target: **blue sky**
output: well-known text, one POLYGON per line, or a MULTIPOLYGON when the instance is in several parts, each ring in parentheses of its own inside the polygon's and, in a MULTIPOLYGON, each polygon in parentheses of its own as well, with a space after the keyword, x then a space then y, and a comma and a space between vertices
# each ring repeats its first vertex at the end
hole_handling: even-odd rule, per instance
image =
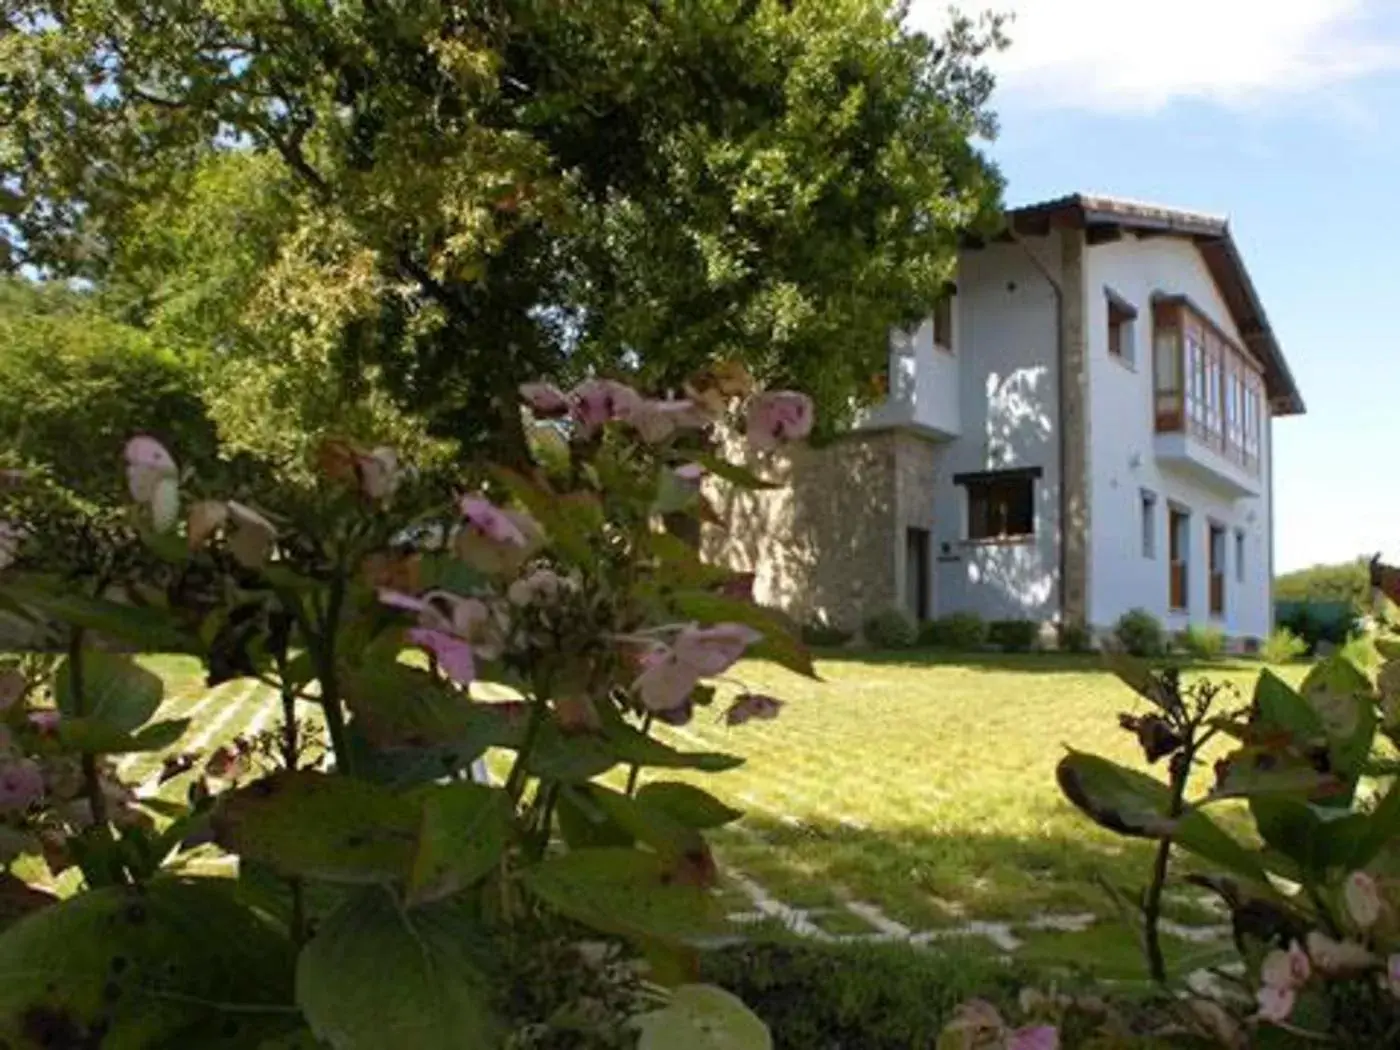
MULTIPOLYGON (((1275 421, 1276 566, 1279 571, 1380 550, 1400 559, 1400 326, 1392 309, 1400 313, 1400 0, 1030 0, 1002 0, 996 7, 1014 12, 1011 50, 998 58, 1000 135, 989 151, 1003 169, 1009 203, 1018 204, 1078 191, 1102 192, 1227 215, 1308 407, 1308 414, 1275 421)), ((911 21, 932 29, 945 16, 943 0, 913 0, 911 21)))

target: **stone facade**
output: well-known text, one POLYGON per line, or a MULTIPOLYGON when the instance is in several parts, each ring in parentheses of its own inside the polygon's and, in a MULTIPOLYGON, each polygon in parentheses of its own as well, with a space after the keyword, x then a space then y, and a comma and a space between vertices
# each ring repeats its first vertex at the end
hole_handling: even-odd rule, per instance
POLYGON ((755 596, 760 602, 782 608, 804 623, 819 620, 853 630, 872 612, 903 605, 904 529, 913 526, 932 530, 934 443, 906 432, 858 432, 822 448, 799 447, 783 454, 752 461, 750 467, 783 487, 770 491, 746 492, 721 481, 708 493, 726 527, 706 527, 702 541, 706 558, 755 574, 755 596))
POLYGON ((1059 380, 1061 385, 1060 420, 1062 435, 1061 579, 1061 620, 1071 623, 1089 623, 1090 563, 1089 553, 1090 519, 1090 438, 1085 284, 1084 277, 1084 234, 1080 231, 1068 231, 1061 237, 1061 318, 1059 380))

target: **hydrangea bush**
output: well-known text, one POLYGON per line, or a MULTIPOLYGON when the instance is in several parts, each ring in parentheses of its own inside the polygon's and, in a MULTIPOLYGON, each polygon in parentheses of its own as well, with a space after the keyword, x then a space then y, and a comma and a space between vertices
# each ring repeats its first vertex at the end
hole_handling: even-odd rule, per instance
POLYGON ((696 982, 695 947, 727 932, 713 892, 718 873, 704 834, 740 815, 678 773, 719 773, 741 762, 729 754, 678 750, 650 730, 710 717, 734 726, 779 715, 781 701, 739 687, 718 710, 716 685, 745 654, 813 674, 794 624, 752 600, 752 578, 702 562, 674 522, 711 520, 703 480, 759 488, 769 483, 718 455, 717 430, 736 425, 758 453, 807 436, 812 403, 792 391, 756 392, 743 368, 720 364, 694 379, 683 398, 649 399, 621 382, 595 378, 567 393, 543 382, 522 387, 533 461, 524 467, 488 466, 458 491, 441 491, 386 450, 328 439, 318 453, 319 489, 296 506, 264 506, 247 493, 211 493, 179 469, 178 452, 139 434, 124 449, 131 515, 99 535, 54 527, 14 477, 0 534, 0 602, 61 640, 62 655, 9 660, 0 674, 0 880, 6 925, 0 935, 0 1042, 7 1046, 492 1047, 509 1038, 496 974, 499 946, 544 917, 628 942, 648 959, 650 982, 631 1031, 642 1046, 767 1047, 768 1032, 734 997, 696 982), (205 662, 209 684, 249 678, 275 689, 283 716, 275 731, 202 754, 178 749, 189 723, 158 718, 163 681, 127 654, 131 649, 192 654, 205 662), (112 756, 166 750, 159 781, 184 783, 181 802, 120 784, 112 756), (500 783, 479 775, 488 748, 510 755, 500 783), (49 892, 65 872, 67 897, 49 892))
MULTIPOLYGON (((1164 985, 1187 974, 1167 975, 1157 938, 1159 907, 1171 853, 1185 851, 1210 873, 1187 875, 1188 882, 1218 895, 1230 912, 1240 966, 1220 971, 1213 996, 1172 993, 1175 1015, 1166 1027, 1179 1037, 1235 1048, 1324 1044, 1359 1049, 1400 1044, 1400 767, 1390 756, 1400 741, 1400 641, 1382 636, 1374 641, 1385 660, 1374 681, 1342 656, 1316 663, 1297 689, 1264 670, 1247 705, 1234 705, 1230 693, 1204 681, 1187 688, 1173 671, 1157 672, 1130 658, 1114 657, 1111 664, 1147 707, 1121 716, 1121 725, 1136 736, 1148 763, 1168 766, 1166 782, 1098 756, 1072 751, 1059 763, 1058 779, 1065 796, 1096 822, 1117 833, 1160 843, 1151 879, 1140 895, 1125 894, 1141 922, 1150 970, 1164 985), (1240 836, 1237 824, 1214 815, 1233 805, 1252 818, 1254 836, 1240 836), (1217 737, 1233 744, 1223 758, 1207 764, 1201 751, 1217 737)), ((1378 583, 1393 597, 1400 594, 1400 573, 1377 566, 1378 583)))

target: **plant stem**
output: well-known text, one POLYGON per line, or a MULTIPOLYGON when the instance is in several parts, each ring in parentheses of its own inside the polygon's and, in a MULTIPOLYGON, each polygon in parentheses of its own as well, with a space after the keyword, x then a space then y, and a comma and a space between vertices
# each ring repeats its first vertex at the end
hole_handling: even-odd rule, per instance
MULTIPOLYGON (((1144 898, 1143 905, 1145 951, 1151 979, 1158 984, 1165 984, 1167 979, 1166 965, 1160 939, 1161 904, 1167 878, 1173 842, 1169 835, 1160 840, 1154 861, 1152 878, 1144 898)), ((1173 760, 1171 768, 1171 798, 1168 815, 1171 820, 1179 819, 1184 807, 1184 796, 1196 748, 1193 741, 1188 740, 1183 749, 1173 760)))
POLYGON ((344 565, 342 560, 337 565, 331 581, 325 614, 321 624, 319 643, 316 647, 319 677, 321 682, 321 702, 338 772, 353 775, 353 763, 346 736, 344 716, 339 695, 336 661, 336 635, 345 597, 344 565))
MULTIPOLYGON (((75 717, 83 717, 86 713, 86 704, 83 657, 83 628, 73 628, 70 632, 68 654, 69 685, 75 717)), ((80 762, 94 827, 104 830, 107 826, 108 816, 95 756, 92 752, 83 751, 80 762)))
POLYGON ((545 701, 537 698, 532 707, 524 741, 510 772, 506 785, 506 791, 514 803, 518 803, 523 792, 526 776, 526 766, 548 711, 545 701))
MULTIPOLYGON (((625 792, 630 798, 635 792, 641 767, 639 763, 633 763, 629 772, 625 792)), ((644 736, 649 736, 654 717, 649 711, 644 718, 641 731, 644 736)))

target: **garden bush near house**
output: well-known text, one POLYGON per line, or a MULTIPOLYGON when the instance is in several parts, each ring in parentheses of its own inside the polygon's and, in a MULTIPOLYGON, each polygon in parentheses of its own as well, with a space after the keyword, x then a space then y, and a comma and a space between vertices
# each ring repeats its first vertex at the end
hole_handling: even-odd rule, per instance
POLYGON ((1117 641, 1128 654, 1138 657, 1152 657, 1162 655, 1166 650, 1167 642, 1166 633, 1160 620, 1145 609, 1135 608, 1123 614, 1115 625, 1114 632, 1117 641))
POLYGON ((898 944, 828 944, 776 941, 740 944, 701 956, 701 977, 737 994, 770 1026, 776 1050, 900 1050, 935 1046, 941 1029, 959 1002, 972 997, 1010 1004, 1026 976, 993 955, 945 941, 934 951, 898 944))
POLYGON ((803 625, 801 632, 803 642, 809 646, 819 648, 833 648, 843 646, 853 638, 854 632, 829 622, 823 618, 817 618, 803 625))
POLYGON ((1040 625, 1031 619, 994 621, 987 625, 987 641, 1005 652, 1027 652, 1034 648, 1040 636, 1040 625))
MULTIPOLYGON (((749 651, 811 676, 812 660, 780 615, 742 597, 742 577, 706 563, 658 523, 701 513, 698 477, 706 468, 747 489, 767 484, 735 464, 719 465, 710 427, 743 406, 748 444, 761 450, 807 436, 812 403, 793 392, 752 393, 741 368, 719 389, 696 377, 706 407, 644 398, 619 382, 588 380, 570 394, 532 383, 521 392, 538 415, 567 415, 567 465, 541 458, 527 474, 497 467, 491 489, 447 499, 388 451, 328 439, 315 460, 320 481, 308 505, 262 509, 229 499, 187 499, 176 457, 149 435, 125 446, 130 502, 109 527, 54 528, 41 501, 8 500, 0 532, 0 593, 6 606, 64 627, 65 656, 0 660, 0 858, 8 924, 0 932, 0 1043, 32 1047, 36 1016, 66 1044, 205 1046, 210 1032, 243 1046, 328 1044, 350 1050, 457 1045, 455 1033, 471 1032, 474 1046, 497 1048, 522 1019, 508 1012, 506 945, 565 919, 646 949, 654 982, 635 1016, 642 1050, 683 1045, 705 1032, 744 1050, 768 1047, 766 1028, 726 991, 689 984, 690 944, 729 931, 712 892, 719 874, 705 834, 740 815, 694 784, 662 776, 637 787, 640 768, 721 772, 742 762, 727 753, 678 751, 649 733, 654 719, 681 726, 716 698, 711 682, 749 651), (209 754, 173 752, 191 719, 153 720, 165 697, 163 680, 128 656, 96 643, 111 638, 151 651, 199 656, 213 685, 256 676, 281 698, 281 724, 209 754), (137 798, 111 755, 168 752, 162 775, 186 800, 137 798), (491 746, 514 754, 504 784, 479 784, 461 775, 491 746), (186 863, 195 846, 237 859, 236 878, 192 877, 186 863), (62 901, 15 872, 80 872, 81 890, 62 901), (307 706, 319 714, 331 761, 307 761, 307 706), (521 699, 495 702, 471 696, 472 682, 509 684, 521 699), (613 768, 632 773, 622 791, 597 779, 613 768)), ((721 712, 729 727, 778 716, 780 700, 744 691, 721 712)), ((618 1031, 610 1006, 587 1023, 602 1042, 534 1041, 539 1046, 604 1046, 618 1031)), ((539 1019, 546 1036, 578 1026, 574 1009, 539 1019)))
POLYGON ((1210 660, 1217 659, 1225 653, 1226 639, 1224 632, 1218 627, 1211 625, 1190 624, 1180 634, 1178 638, 1179 645, 1191 657, 1202 660, 1210 660))
POLYGON ((1064 652, 1080 654, 1092 651, 1093 647, 1093 633, 1087 625, 1080 621, 1067 621, 1057 625, 1057 636, 1059 649, 1064 652))
POLYGON ((1259 650, 1259 657, 1269 664, 1286 664, 1302 658, 1308 651, 1308 644, 1286 627, 1279 627, 1272 631, 1259 650))
POLYGON ((918 640, 918 627, 910 614, 898 609, 886 609, 867 618, 863 626, 863 636, 866 643, 876 648, 896 650, 911 648, 918 640))
POLYGON ((1355 619, 1353 606, 1328 603, 1318 604, 1306 603, 1281 603, 1277 620, 1278 626, 1286 627, 1306 643, 1309 656, 1317 653, 1319 646, 1336 648, 1345 645, 1352 632, 1355 619))
POLYGON ((988 643, 988 624, 978 613, 965 611, 950 614, 924 624, 920 631, 919 644, 959 651, 978 651, 988 643))

